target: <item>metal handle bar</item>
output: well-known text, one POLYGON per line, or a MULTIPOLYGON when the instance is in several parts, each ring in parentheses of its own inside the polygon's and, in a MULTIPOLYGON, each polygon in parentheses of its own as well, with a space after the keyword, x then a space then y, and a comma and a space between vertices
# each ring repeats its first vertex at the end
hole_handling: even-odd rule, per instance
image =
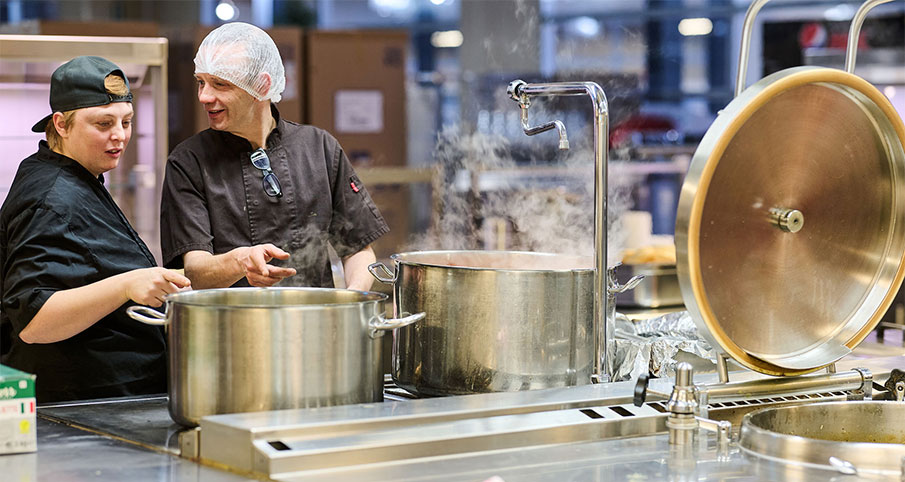
POLYGON ((402 318, 396 318, 386 319, 383 315, 379 315, 371 320, 369 323, 369 335, 373 338, 383 335, 383 332, 387 331, 391 331, 395 329, 410 325, 423 319, 426 315, 426 313, 423 312, 412 315, 404 313, 402 318))
POLYGON ((149 307, 137 305, 127 308, 126 312, 129 317, 137 321, 151 325, 159 326, 163 326, 167 325, 166 316, 165 314, 157 311, 149 307))
POLYGON ((379 281, 386 284, 394 284, 397 279, 396 275, 392 272, 381 262, 376 262, 368 265, 368 271, 379 281), (385 277, 378 273, 378 270, 382 270, 389 277, 385 277))
POLYGON ((857 56, 858 42, 862 25, 869 11, 878 5, 890 2, 891 0, 867 0, 856 12, 852 20, 850 27, 847 47, 846 52, 846 57, 844 70, 849 73, 854 73, 856 57, 857 56))
MULTIPOLYGON (((750 48, 750 42, 755 18, 761 9, 769 0, 754 0, 750 5, 746 13, 744 21, 740 48, 738 72, 734 97, 738 97, 745 88, 750 48)), ((844 71, 850 73, 854 72, 858 41, 862 25, 869 11, 880 4, 888 3, 893 0, 867 0, 855 13, 850 26, 844 71)))

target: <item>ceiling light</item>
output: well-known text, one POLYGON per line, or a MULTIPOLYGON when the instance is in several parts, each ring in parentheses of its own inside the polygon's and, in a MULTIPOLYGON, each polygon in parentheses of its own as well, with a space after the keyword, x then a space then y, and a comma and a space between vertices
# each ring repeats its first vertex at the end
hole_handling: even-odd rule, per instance
POLYGON ((570 26, 581 36, 590 38, 596 36, 600 31, 600 23, 595 19, 587 16, 584 16, 573 19, 570 26))
POLYGON ((436 48, 453 48, 460 47, 464 40, 462 32, 458 30, 451 30, 449 31, 440 31, 434 32, 431 36, 431 45, 436 48))
POLYGON ((400 11, 407 10, 410 6, 410 0, 369 0, 369 4, 375 9, 380 10, 400 11))
POLYGON ((831 21, 848 21, 854 16, 855 10, 854 6, 847 4, 840 4, 824 10, 824 19, 831 21))
POLYGON ((711 33, 713 28, 711 20, 707 18, 685 18, 680 21, 678 27, 679 32, 684 36, 696 36, 707 35, 711 33))
POLYGON ((232 0, 221 0, 218 4, 215 9, 216 16, 222 21, 228 21, 233 19, 238 16, 238 10, 232 0))
POLYGON ((896 94, 896 89, 894 86, 890 85, 885 87, 883 91, 886 96, 890 99, 894 98, 896 94))

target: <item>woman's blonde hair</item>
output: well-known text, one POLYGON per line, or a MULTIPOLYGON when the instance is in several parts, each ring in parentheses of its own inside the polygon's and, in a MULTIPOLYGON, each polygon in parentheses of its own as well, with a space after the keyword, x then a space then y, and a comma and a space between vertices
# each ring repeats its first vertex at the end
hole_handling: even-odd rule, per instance
MULTIPOLYGON (((107 92, 114 95, 123 96, 129 94, 129 89, 121 75, 111 74, 104 79, 104 85, 107 92)), ((47 124, 45 128, 45 135, 50 148, 55 151, 61 150, 63 140, 56 128, 52 118, 47 124)), ((69 130, 72 126, 77 109, 68 111, 62 113, 63 117, 64 130, 69 130)))
POLYGON ((108 93, 119 96, 123 96, 129 94, 129 89, 125 83, 124 79, 120 76, 115 74, 109 74, 104 80, 105 89, 106 89, 108 93))

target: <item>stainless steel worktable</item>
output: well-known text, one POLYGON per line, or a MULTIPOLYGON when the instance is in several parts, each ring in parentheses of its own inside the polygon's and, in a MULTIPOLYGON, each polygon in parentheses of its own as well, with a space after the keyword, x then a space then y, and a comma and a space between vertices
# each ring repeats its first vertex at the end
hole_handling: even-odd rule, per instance
POLYGON ((225 471, 201 465, 179 457, 164 448, 169 433, 178 429, 168 418, 165 397, 141 402, 148 408, 134 411, 134 403, 108 402, 56 408, 39 407, 37 423, 38 449, 37 453, 0 455, 0 480, 13 482, 50 481, 65 481, 70 482, 94 480, 139 482, 144 481, 220 481, 229 482, 254 480, 225 471), (46 414, 61 411, 65 413, 78 413, 100 419, 105 413, 109 424, 119 424, 126 418, 132 418, 134 423, 121 425, 120 431, 130 431, 139 436, 122 437, 82 425, 74 426, 48 419, 46 414), (138 418, 149 413, 152 417, 138 418))
MULTIPOLYGON (((666 480, 861 480, 870 479, 870 473, 853 477, 830 471, 759 458, 743 453, 735 442, 720 452, 711 436, 705 443, 682 447, 670 446, 666 433, 603 440, 563 443, 562 433, 554 430, 538 444, 518 448, 479 450, 442 456, 415 458, 376 463, 353 457, 338 466, 327 469, 272 473, 273 480, 284 481, 333 480, 467 480, 484 481, 495 476, 505 481, 666 480)), ((38 407, 38 453, 0 456, 0 481, 80 481, 84 480, 145 481, 227 481, 256 480, 251 477, 200 464, 179 456, 179 435, 184 429, 171 421, 167 412, 165 396, 140 399, 89 401, 76 404, 38 407)), ((384 430, 384 436, 417 439, 417 431, 449 430, 462 433, 475 428, 488 427, 495 422, 488 418, 384 430)), ((840 369, 864 363, 879 373, 884 365, 902 367, 905 358, 852 359, 841 364, 840 369)), ((575 387, 579 391, 625 392, 630 398, 633 382, 618 382, 605 387, 575 387)), ((428 405, 442 400, 395 401, 389 396, 385 404, 395 404, 403 412, 403 404, 428 405)), ((473 395, 475 401, 504 399, 513 395, 473 395)), ((749 372, 735 374, 736 379, 746 379, 756 375, 749 372)), ((660 380, 656 390, 663 391, 669 384, 669 380, 660 380)), ((307 420, 317 419, 315 412, 298 414, 307 420)), ((708 382, 716 376, 704 374, 700 381, 708 382)))
MULTIPOLYGON (((729 453, 720 455, 713 446, 680 451, 670 447, 666 434, 651 436, 539 447, 526 450, 505 450, 431 460, 421 460, 321 473, 300 474, 283 480, 469 480, 482 481, 495 476, 507 481, 669 480, 822 480, 841 475, 821 470, 800 468, 753 459, 742 454, 734 444, 729 453)), ((0 456, 0 473, 8 481, 83 481, 88 480, 137 481, 237 481, 254 480, 144 447, 38 417, 39 449, 37 453, 0 456)), ((114 419, 125 405, 105 406, 114 419)), ((166 417, 165 404, 158 404, 157 411, 166 417)), ((151 432, 165 427, 151 425, 146 427, 151 432)))

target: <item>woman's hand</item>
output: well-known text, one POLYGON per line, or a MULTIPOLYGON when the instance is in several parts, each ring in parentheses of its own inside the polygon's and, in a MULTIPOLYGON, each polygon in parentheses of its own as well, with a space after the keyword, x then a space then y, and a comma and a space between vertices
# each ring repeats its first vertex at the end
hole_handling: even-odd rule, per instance
POLYGON ((127 298, 139 304, 157 307, 162 305, 166 295, 184 290, 191 287, 190 280, 179 272, 163 268, 156 267, 135 270, 128 272, 124 284, 124 292, 127 298))
POLYGON ((177 271, 156 267, 129 271, 83 286, 56 292, 50 296, 34 317, 19 334, 20 339, 26 343, 52 343, 67 339, 85 330, 120 307, 130 299, 138 303, 155 307, 161 306, 166 295, 190 288, 190 280, 177 271))

